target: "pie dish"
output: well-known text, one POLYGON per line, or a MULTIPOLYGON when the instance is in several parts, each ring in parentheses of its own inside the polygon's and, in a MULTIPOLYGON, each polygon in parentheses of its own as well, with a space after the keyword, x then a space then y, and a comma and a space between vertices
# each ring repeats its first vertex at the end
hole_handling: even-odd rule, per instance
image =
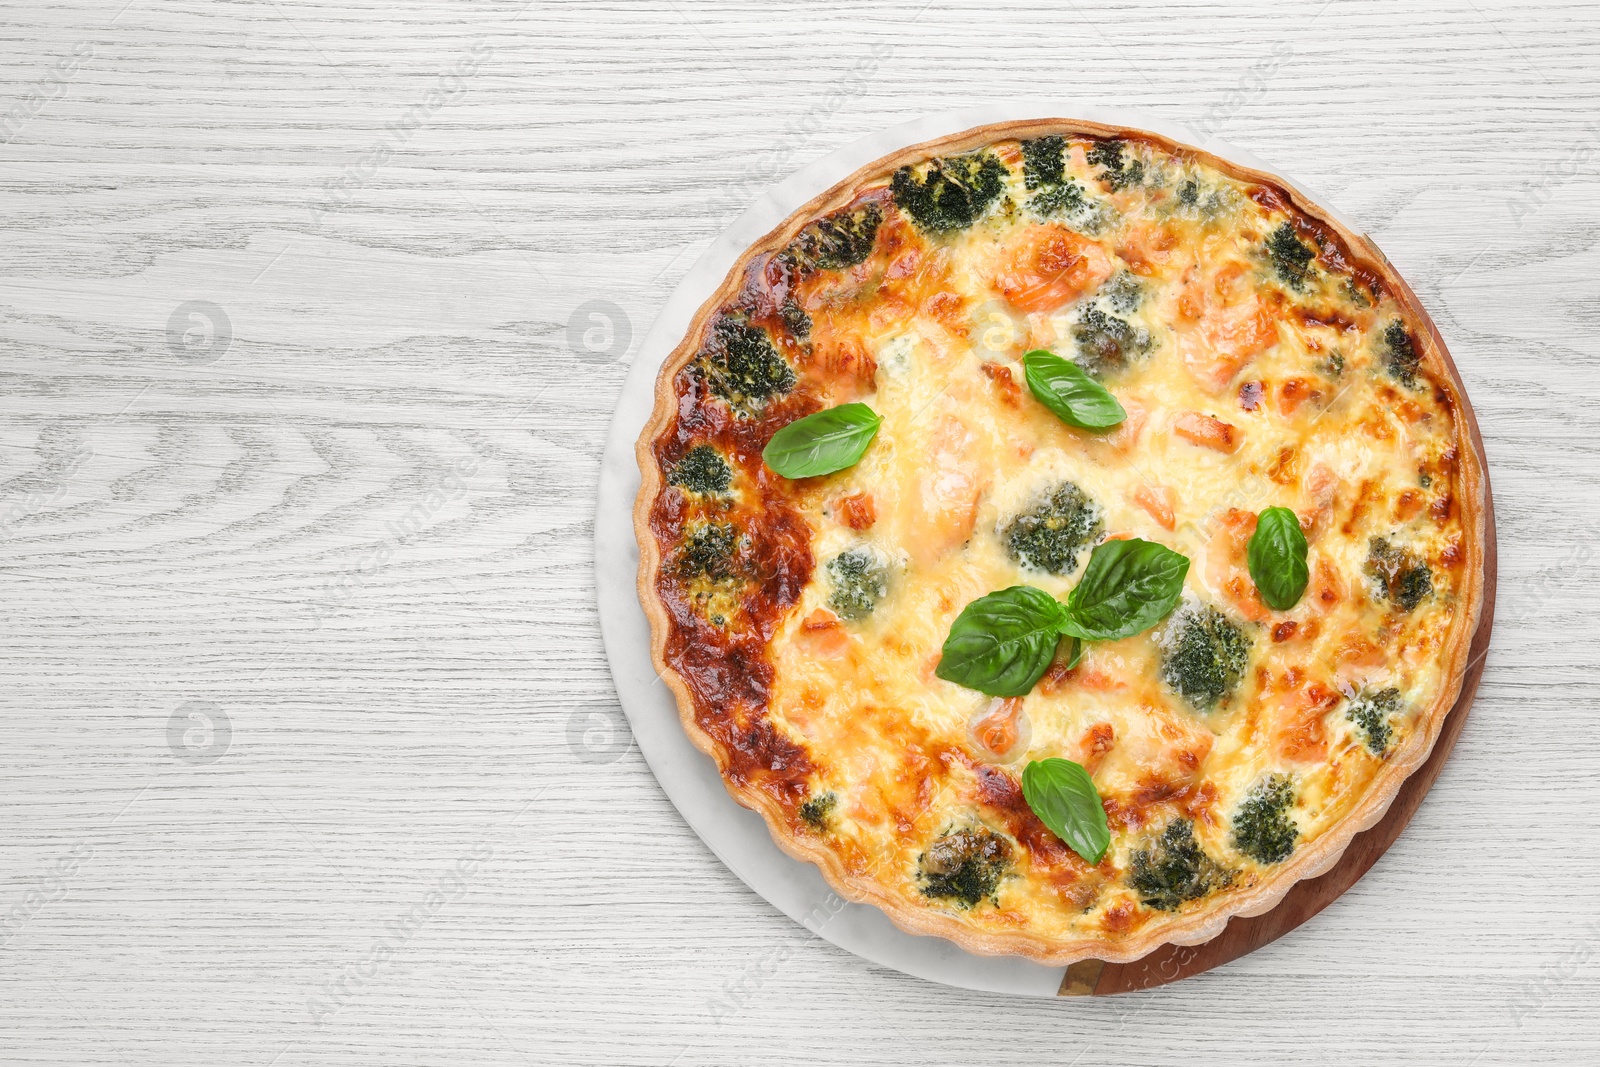
POLYGON ((1142 131, 1058 119, 990 125, 886 156, 813 200, 744 254, 665 363, 638 451, 642 480, 635 516, 655 666, 675 693, 688 737, 715 760, 733 797, 761 814, 784 851, 815 863, 843 897, 875 904, 905 929, 1047 963, 1135 960, 1163 943, 1195 944, 1218 934, 1231 916, 1266 911, 1297 881, 1328 869, 1426 758, 1458 693, 1483 593, 1483 470, 1441 339, 1407 286, 1374 248, 1279 180, 1142 131), (1034 688, 1022 696, 991 697, 940 677, 941 647, 965 605, 1017 583, 1068 598, 1098 547, 1129 536, 1165 545, 1190 560, 1180 603, 1151 630, 1091 645, 1074 667, 1067 642, 1034 688), (843 404, 868 404, 882 422, 858 464, 820 477, 784 478, 762 460, 775 433, 805 416, 843 404), (1093 776, 1112 841, 1097 863, 1085 859, 1039 819, 1022 794, 1023 767, 1052 756, 1072 760, 1093 776), (1043 349, 1071 361, 1117 398, 1125 417, 1112 429, 1070 427, 1030 394, 1023 354, 1043 349), (1258 517, 1270 506, 1293 510, 1308 546, 1305 594, 1282 612, 1265 603, 1246 560, 1258 517))

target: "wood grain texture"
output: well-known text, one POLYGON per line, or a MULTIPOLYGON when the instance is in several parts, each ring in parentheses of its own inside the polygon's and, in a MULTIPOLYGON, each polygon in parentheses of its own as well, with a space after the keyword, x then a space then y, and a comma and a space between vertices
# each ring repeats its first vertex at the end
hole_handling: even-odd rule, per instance
POLYGON ((895 0, 847 6, 748 0, 131 0, 13 0, 0 9, 0 567, 6 732, 0 752, 0 1059, 9 1064, 595 1064, 1032 1062, 1585 1064, 1600 1058, 1600 848, 1589 817, 1600 800, 1595 535, 1600 528, 1600 8, 1562 0, 1534 8, 1486 0, 1138 4, 895 0), (1044 79, 1053 91, 1205 125, 1279 167, 1372 234, 1438 320, 1478 410, 1499 507, 1500 608, 1479 696, 1452 758, 1406 832, 1358 885, 1291 936, 1196 979, 1120 998, 1033 1002, 963 993, 879 970, 815 938, 749 893, 681 822, 620 730, 592 603, 593 486, 608 416, 637 341, 687 265, 760 189, 841 143, 915 115, 1023 91, 1044 79), (193 300, 223 309, 228 342, 192 307, 193 300))

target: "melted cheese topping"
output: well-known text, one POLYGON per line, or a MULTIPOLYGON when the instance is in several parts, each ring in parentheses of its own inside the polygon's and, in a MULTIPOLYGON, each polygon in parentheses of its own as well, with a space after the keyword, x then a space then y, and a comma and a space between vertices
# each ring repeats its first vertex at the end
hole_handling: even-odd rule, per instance
MULTIPOLYGON (((804 273, 793 294, 811 321, 796 369, 832 403, 863 400, 884 419, 876 440, 856 467, 797 485, 794 503, 812 530, 813 577, 771 638, 768 719, 816 764, 806 792, 818 801, 791 825, 838 854, 848 872, 981 931, 1115 940, 1269 876, 1272 866, 1238 847, 1234 817, 1251 789, 1270 779, 1290 782, 1296 850, 1337 826, 1385 760, 1417 736, 1420 715, 1445 683, 1442 652, 1463 578, 1453 459, 1457 427, 1445 394, 1395 368, 1387 326, 1403 317, 1390 296, 1354 281, 1325 255, 1298 269, 1269 254, 1274 231, 1292 219, 1281 200, 1251 196, 1254 186, 1132 141, 1123 150, 1142 172, 1122 189, 1087 154, 1094 142, 1070 141, 1063 164, 1085 195, 1065 217, 1033 208, 1016 142, 990 149, 1005 164, 1004 191, 973 226, 953 233, 928 233, 898 207, 885 206, 870 257, 852 267, 804 273), (1008 524, 1068 481, 1094 502, 1104 537, 1134 536, 1162 543, 1191 558, 1185 605, 1155 631, 1089 647, 1076 670, 1059 661, 1028 696, 1003 702, 934 677, 941 647, 958 612, 979 595, 1026 583, 1064 599, 1081 575, 1090 545, 1062 575, 1027 566, 1007 547, 1008 524), (1014 786, 1028 760, 1066 756, 1090 770, 1110 815, 1113 844, 1097 868, 1065 850, 1018 805, 1014 786), (1191 705, 1163 679, 1163 657, 1188 613, 1217 608, 1249 641, 1248 662, 1235 692, 1211 711, 1191 705), (1020 357, 1038 347, 1096 367, 1129 416, 1108 434, 1071 429, 1030 396, 1020 357), (1274 612, 1259 600, 1244 560, 1255 515, 1270 505, 1293 508, 1307 533, 1312 584, 1292 611, 1274 612), (1221 873, 1191 900, 1158 901, 1131 876, 1135 858, 1177 819, 1221 873), (1002 839, 1005 856, 970 893, 951 893, 929 849, 973 832, 1002 839), (839 618, 829 560, 863 552, 881 569, 885 593, 862 618, 839 618), (1368 565, 1376 536, 1428 564, 1432 591, 1404 611, 1368 565), (1379 755, 1350 709, 1365 696, 1394 688, 1400 697, 1379 755), (1096 316, 1120 319, 1121 360, 1096 364, 1096 316)), ((1300 229, 1307 259, 1318 245, 1300 229)))

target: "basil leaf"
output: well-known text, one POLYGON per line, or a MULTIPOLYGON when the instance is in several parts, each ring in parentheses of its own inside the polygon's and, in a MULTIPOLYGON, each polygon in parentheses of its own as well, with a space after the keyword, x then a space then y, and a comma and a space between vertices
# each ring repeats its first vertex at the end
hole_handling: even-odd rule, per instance
POLYGON ((1257 527, 1248 544, 1248 564, 1250 573, 1264 601, 1276 610, 1285 611, 1295 607, 1308 585, 1307 544, 1296 513, 1285 507, 1270 507, 1258 515, 1257 527))
POLYGON ((1020 585, 985 595, 967 605, 952 625, 935 672, 937 677, 994 696, 1021 696, 1028 693, 1050 665, 1061 636, 1060 629, 1065 613, 1059 601, 1035 587, 1020 585))
POLYGON ((1150 629, 1171 611, 1180 599, 1190 559, 1160 544, 1136 539, 1105 541, 1094 549, 1081 579, 1068 596, 1062 633, 1085 640, 1116 640, 1150 629))
POLYGON ((768 467, 782 476, 794 479, 828 474, 847 468, 858 462, 877 433, 882 420, 870 407, 861 403, 849 403, 814 413, 790 423, 775 433, 763 450, 763 459, 768 467))
POLYGON ((1080 764, 1061 758, 1054 757, 1031 762, 1025 767, 1022 777, 1022 789, 1025 800, 1034 813, 1052 832, 1090 864, 1099 864, 1110 844, 1110 835, 1107 817, 1098 792, 1088 772, 1080 764))
POLYGON ((1076 636, 1070 638, 1069 653, 1066 668, 1072 670, 1078 666, 1086 649, 1086 643, 1076 636))
POLYGON ((1126 412, 1114 396, 1074 363, 1044 349, 1027 352, 1023 359, 1026 381, 1033 395, 1064 422, 1078 428, 1096 430, 1111 428, 1125 420, 1126 412))

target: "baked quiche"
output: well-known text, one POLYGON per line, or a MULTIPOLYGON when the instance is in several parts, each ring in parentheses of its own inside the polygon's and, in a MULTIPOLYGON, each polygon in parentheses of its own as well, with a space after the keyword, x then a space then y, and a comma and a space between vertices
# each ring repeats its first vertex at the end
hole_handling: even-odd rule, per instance
POLYGON ((676 695, 686 731, 789 854, 816 863, 843 897, 876 904, 904 929, 1049 963, 1133 960, 1168 942, 1195 944, 1218 934, 1231 916, 1270 909, 1297 880, 1326 871, 1425 760, 1458 694, 1483 592, 1484 477, 1465 398, 1432 322, 1378 251, 1280 181, 1148 133, 1055 119, 991 126, 909 149, 871 165, 810 203, 743 256, 661 370, 653 415, 639 442, 639 594, 652 625, 655 666, 676 695))

